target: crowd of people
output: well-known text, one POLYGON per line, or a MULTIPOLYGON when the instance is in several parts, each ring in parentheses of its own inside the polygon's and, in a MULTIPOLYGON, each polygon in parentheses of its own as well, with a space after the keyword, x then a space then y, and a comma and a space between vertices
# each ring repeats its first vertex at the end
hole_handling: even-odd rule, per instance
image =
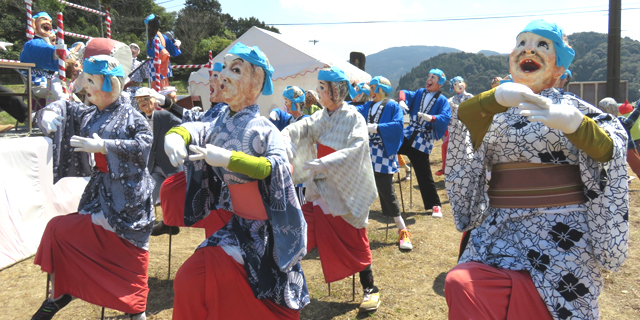
MULTIPOLYGON (((430 69, 423 89, 394 91, 390 81, 379 74, 366 83, 352 83, 346 73, 335 65, 319 69, 316 88, 289 86, 282 92, 283 107, 270 111, 268 118, 260 116, 259 96, 274 94, 271 63, 260 48, 236 43, 210 73, 210 109, 186 109, 176 105, 175 92, 168 87, 169 57, 180 54, 179 41, 159 32, 159 20, 153 15, 145 20, 151 42, 157 37, 162 46, 158 81, 165 90, 158 92, 142 84, 149 75, 136 59, 141 48, 131 44, 133 63, 115 58, 111 47, 86 58, 82 43, 67 62, 72 76, 59 92, 34 117, 34 122, 54 143, 54 179, 70 176, 90 176, 76 213, 54 218, 47 225, 34 262, 51 275, 52 292, 31 319, 50 319, 74 298, 127 313, 135 320, 146 319, 150 235, 177 234, 182 226, 205 228, 206 238, 175 274, 173 319, 297 319, 302 308, 311 302, 300 260, 313 248, 317 248, 325 281, 329 283, 359 273, 363 296, 360 310, 373 311, 381 306, 380 283, 374 283, 373 260, 367 230, 370 207, 378 197, 383 215, 393 218, 398 231, 398 248, 404 251, 413 250, 412 235, 400 212, 392 176, 407 165, 401 155, 407 156, 416 175, 425 210, 437 219, 444 214, 433 176, 443 174, 456 228, 464 234, 458 263, 446 276, 445 289, 450 319, 594 319, 599 317, 598 297, 603 289, 602 269, 619 270, 627 255, 629 204, 627 162, 636 174, 640 173, 640 160, 634 126, 640 110, 626 103, 620 107, 609 97, 593 107, 565 89, 572 76, 569 67, 575 55, 560 26, 540 20, 533 21, 517 34, 516 45, 509 57, 510 75, 493 81, 492 89, 475 96, 467 92, 463 76, 449 79, 452 95, 448 100, 440 90, 447 80, 444 70, 430 69), (442 168, 432 174, 430 154, 436 141, 442 139, 442 168), (163 220, 155 222, 155 205, 162 206, 163 220)), ((44 36, 31 43, 49 51, 35 64, 57 58, 44 36)), ((34 16, 39 30, 46 31, 51 18, 45 13, 34 16)), ((34 55, 25 44, 24 60, 34 55)))

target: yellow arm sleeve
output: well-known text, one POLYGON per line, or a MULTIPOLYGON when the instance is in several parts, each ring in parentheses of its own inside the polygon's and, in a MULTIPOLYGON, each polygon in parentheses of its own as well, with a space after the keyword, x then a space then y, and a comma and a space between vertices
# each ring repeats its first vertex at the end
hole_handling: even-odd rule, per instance
POLYGON ((174 133, 179 134, 183 139, 185 142, 185 146, 189 144, 191 139, 191 136, 187 129, 181 126, 176 126, 167 131, 167 132, 165 136, 174 133))
POLYGON ((469 99, 461 103, 458 110, 458 116, 460 121, 465 124, 470 134, 473 145, 474 151, 477 150, 485 136, 493 120, 493 115, 506 111, 510 108, 501 105, 496 101, 494 88, 469 99))
POLYGON ((271 174, 271 162, 267 158, 263 157, 257 157, 245 154, 245 153, 237 151, 232 151, 232 155, 230 159, 230 162, 227 168, 232 171, 244 174, 252 178, 257 179, 264 179, 271 174))
POLYGON ((585 152, 591 157, 597 161, 602 162, 607 162, 611 160, 613 155, 613 142, 612 140, 603 129, 598 126, 593 119, 583 116, 583 120, 578 129, 573 134, 565 134, 569 141, 581 150, 585 152))

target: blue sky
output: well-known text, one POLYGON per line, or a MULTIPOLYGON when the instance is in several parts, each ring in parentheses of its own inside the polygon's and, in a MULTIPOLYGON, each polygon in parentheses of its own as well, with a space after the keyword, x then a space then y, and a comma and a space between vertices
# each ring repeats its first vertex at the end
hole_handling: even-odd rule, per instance
MULTIPOLYGON (((422 22, 407 22, 298 26, 277 26, 281 33, 302 43, 307 43, 313 39, 320 40, 316 45, 347 59, 350 51, 359 51, 369 55, 390 47, 416 45, 432 45, 452 47, 468 52, 476 52, 483 49, 509 53, 515 44, 515 36, 530 20, 539 19, 557 23, 569 34, 585 31, 606 33, 608 29, 608 15, 607 11, 584 13, 575 12, 607 10, 609 1, 579 0, 557 0, 515 1, 511 0, 457 1, 374 0, 362 1, 340 0, 306 1, 296 0, 262 0, 258 1, 220 0, 222 11, 237 18, 254 16, 268 24, 291 23, 362 21, 408 21, 412 20, 535 14, 536 16, 519 17, 499 19, 422 22)), ((640 40, 640 25, 634 21, 640 14, 640 0, 622 1, 622 36, 640 40)), ((163 4, 169 11, 181 9, 184 0, 176 0, 163 4)))

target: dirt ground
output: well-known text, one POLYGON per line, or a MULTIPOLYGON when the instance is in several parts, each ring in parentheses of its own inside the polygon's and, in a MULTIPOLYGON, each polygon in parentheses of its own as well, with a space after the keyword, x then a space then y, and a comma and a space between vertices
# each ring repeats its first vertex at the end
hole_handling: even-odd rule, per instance
MULTIPOLYGON (((413 235, 414 250, 410 252, 399 252, 397 245, 397 232, 392 220, 388 227, 390 237, 386 238, 387 220, 381 215, 379 201, 373 203, 368 230, 374 261, 373 266, 376 285, 380 288, 382 304, 376 313, 358 313, 358 307, 362 297, 361 287, 356 275, 356 285, 355 302, 352 298, 352 279, 348 278, 332 283, 330 296, 324 280, 316 250, 310 252, 302 262, 312 302, 301 311, 301 319, 447 319, 448 310, 444 296, 444 280, 447 272, 456 265, 458 251, 461 235, 455 228, 442 177, 434 177, 443 203, 443 219, 434 219, 423 208, 417 183, 402 182, 402 192, 408 225, 413 235)), ((640 319, 640 205, 640 181, 636 179, 630 182, 631 211, 630 215, 631 229, 629 256, 620 271, 616 273, 605 272, 605 286, 600 301, 602 319, 640 319)), ((155 320, 171 319, 173 302, 173 279, 177 270, 204 239, 204 231, 200 229, 182 228, 181 234, 172 237, 171 271, 168 279, 168 252, 169 236, 152 237, 150 243, 148 318, 155 320)), ((0 319, 29 319, 45 298, 45 276, 30 258, 0 272, 0 319)), ((100 319, 101 308, 79 300, 75 300, 57 314, 54 319, 100 319)), ((441 167, 440 146, 438 142, 432 156, 432 168, 434 172, 441 167)), ((105 314, 107 319, 129 319, 121 312, 106 309, 105 314)))

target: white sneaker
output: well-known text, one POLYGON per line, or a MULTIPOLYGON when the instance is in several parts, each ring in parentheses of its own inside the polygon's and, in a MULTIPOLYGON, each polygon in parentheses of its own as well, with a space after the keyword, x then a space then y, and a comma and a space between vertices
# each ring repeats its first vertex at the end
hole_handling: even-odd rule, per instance
POLYGON ((442 218, 441 206, 435 206, 431 209, 433 209, 432 217, 437 218, 442 218))

